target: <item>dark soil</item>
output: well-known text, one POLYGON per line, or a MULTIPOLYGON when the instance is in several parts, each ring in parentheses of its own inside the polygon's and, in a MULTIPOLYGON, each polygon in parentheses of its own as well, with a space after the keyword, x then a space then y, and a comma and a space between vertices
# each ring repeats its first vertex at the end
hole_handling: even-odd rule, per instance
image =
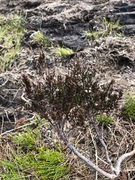
MULTIPOLYGON (((124 95, 128 93, 135 94, 135 36, 134 38, 135 30, 135 1, 116 1, 111 0, 110 2, 106 0, 58 0, 54 1, 48 0, 30 0, 26 1, 14 0, 0 0, 0 13, 4 14, 5 16, 11 13, 21 13, 24 18, 24 23, 26 30, 27 30, 22 38, 22 51, 16 56, 11 68, 11 69, 0 74, 0 115, 1 133, 6 131, 15 127, 16 122, 23 118, 24 119, 30 119, 34 114, 29 110, 26 96, 25 95, 24 86, 21 79, 21 75, 25 73, 36 77, 37 71, 36 73, 37 60, 43 50, 44 52, 46 65, 47 69, 55 68, 56 72, 61 74, 67 72, 67 68, 73 61, 79 61, 84 64, 88 64, 94 66, 101 77, 101 83, 110 82, 113 78, 115 81, 115 86, 123 89, 124 95), (52 53, 51 48, 45 47, 41 48, 39 44, 32 44, 31 39, 31 35, 38 30, 42 31, 45 37, 47 37, 53 46, 59 45, 65 47, 72 48, 75 52, 75 54, 65 60, 61 60, 52 53), (85 32, 89 30, 99 31, 103 32, 103 18, 106 18, 109 22, 119 20, 121 28, 122 36, 113 36, 109 35, 105 38, 93 41, 89 40, 85 37, 85 32), (25 59, 25 63, 21 62, 25 59)), ((122 153, 132 150, 135 145, 134 143, 135 131, 135 124, 123 121, 122 123, 118 121, 110 131, 104 133, 107 135, 106 140, 109 147, 109 150, 112 155, 111 157, 117 158, 122 153), (108 136, 110 132, 110 138, 108 136)), ((88 168, 81 163, 79 164, 75 159, 73 163, 74 169, 78 168, 78 170, 74 170, 73 175, 70 179, 95 179, 95 171, 91 169, 89 172, 88 168), (89 174, 87 175, 83 172, 85 168, 89 174)), ((121 180, 130 180, 135 178, 134 173, 127 170, 135 168, 135 162, 133 158, 126 161, 124 169, 120 177, 121 180)), ((89 151, 93 154, 89 157, 94 158, 94 151, 93 149, 89 151)), ((98 179, 104 179, 99 174, 98 179)), ((89 128, 85 134, 89 133, 89 128)), ((91 141, 89 146, 93 146, 91 141)))

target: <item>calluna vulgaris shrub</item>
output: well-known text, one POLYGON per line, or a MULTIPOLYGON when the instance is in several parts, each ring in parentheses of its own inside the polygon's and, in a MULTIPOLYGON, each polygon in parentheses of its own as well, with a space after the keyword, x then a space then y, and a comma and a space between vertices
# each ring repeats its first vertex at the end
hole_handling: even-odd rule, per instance
POLYGON ((31 106, 32 110, 37 112, 43 117, 50 121, 57 126, 62 126, 67 120, 77 125, 81 125, 87 120, 91 120, 93 116, 96 121, 96 115, 102 113, 107 113, 117 107, 119 99, 122 97, 122 91, 118 90, 113 87, 114 82, 113 80, 109 83, 103 84, 105 85, 100 85, 100 80, 96 76, 96 70, 93 68, 84 66, 79 63, 74 63, 69 69, 69 73, 65 75, 55 75, 55 71, 45 74, 44 72, 40 72, 38 77, 32 79, 26 74, 22 74, 22 79, 25 85, 26 94, 31 101, 31 106))

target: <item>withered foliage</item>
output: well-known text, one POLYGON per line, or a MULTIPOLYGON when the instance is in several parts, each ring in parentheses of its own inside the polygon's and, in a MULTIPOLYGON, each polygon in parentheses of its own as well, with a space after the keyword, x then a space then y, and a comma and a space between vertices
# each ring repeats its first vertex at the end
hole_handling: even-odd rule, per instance
POLYGON ((122 96, 122 90, 117 90, 113 87, 114 83, 113 79, 110 83, 108 83, 101 85, 99 76, 97 78, 97 73, 95 69, 91 67, 87 67, 79 63, 74 63, 69 69, 69 73, 65 75, 56 75, 54 71, 46 74, 40 73, 38 78, 36 77, 32 79, 27 75, 22 75, 22 79, 25 85, 26 93, 28 97, 31 101, 31 106, 32 110, 40 114, 40 116, 45 118, 53 123, 59 127, 64 126, 65 121, 68 121, 77 125, 83 125, 84 122, 99 113, 104 112, 108 113, 115 108, 117 108, 118 102, 122 96))

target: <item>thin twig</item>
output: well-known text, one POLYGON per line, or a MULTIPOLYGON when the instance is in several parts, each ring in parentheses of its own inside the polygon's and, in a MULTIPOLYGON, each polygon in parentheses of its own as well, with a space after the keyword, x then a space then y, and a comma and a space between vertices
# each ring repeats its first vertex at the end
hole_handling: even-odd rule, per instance
MULTIPOLYGON (((95 150, 96 164, 97 167, 98 165, 98 160, 97 147, 96 143, 93 137, 93 135, 91 131, 91 129, 89 129, 92 140, 95 150)), ((95 180, 99 179, 98 178, 98 171, 96 171, 96 175, 95 180)))
POLYGON ((4 110, 7 118, 10 123, 11 121, 6 110, 4 110))
POLYGON ((97 157, 100 161, 107 165, 109 165, 109 164, 99 157, 97 157))
POLYGON ((8 81, 7 79, 1 86, 0 84, 0 88, 4 86, 5 86, 8 81))
POLYGON ((0 136, 3 136, 7 134, 12 133, 15 131, 23 128, 31 125, 35 123, 35 121, 28 123, 18 127, 4 132, 0 134, 0 136))
POLYGON ((4 125, 4 118, 2 114, 2 120, 1 129, 1 133, 2 133, 4 125))
POLYGON ((113 171, 114 167, 113 166, 110 158, 109 157, 107 146, 104 141, 103 138, 103 124, 101 130, 101 136, 98 131, 97 133, 98 135, 98 137, 101 143, 105 150, 106 159, 110 166, 113 173, 113 171))
POLYGON ((30 100, 27 100, 24 96, 24 92, 21 96, 21 99, 25 102, 29 104, 30 104, 30 100))

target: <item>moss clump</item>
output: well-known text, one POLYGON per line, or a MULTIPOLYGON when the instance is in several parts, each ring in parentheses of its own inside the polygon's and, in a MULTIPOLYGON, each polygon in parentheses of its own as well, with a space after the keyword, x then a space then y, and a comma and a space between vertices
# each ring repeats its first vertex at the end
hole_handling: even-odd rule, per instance
POLYGON ((126 97, 125 103, 123 109, 123 114, 125 115, 132 120, 135 121, 135 97, 128 97, 127 99, 126 97))
POLYGON ((66 48, 62 47, 58 47, 53 50, 55 51, 53 51, 56 56, 61 57, 66 57, 70 56, 74 54, 74 51, 72 49, 68 48, 64 47, 66 48))
POLYGON ((32 34, 32 36, 33 40, 41 45, 49 47, 50 45, 51 47, 51 45, 50 41, 46 38, 45 38, 44 34, 40 31, 38 31, 32 34))
POLYGON ((37 140, 39 139, 39 137, 38 133, 39 133, 37 129, 33 131, 28 130, 30 131, 29 132, 25 132, 17 133, 13 138, 13 142, 22 148, 31 150, 31 149, 35 148, 37 140))
POLYGON ((0 45, 1 43, 0 50, 1 55, 0 58, 0 73, 8 69, 12 64, 14 58, 16 54, 20 52, 21 48, 21 37, 22 37, 24 32, 24 28, 22 24, 22 17, 19 15, 11 15, 7 17, 5 17, 2 15, 0 15, 0 45))
POLYGON ((40 133, 40 128, 33 129, 29 128, 28 128, 24 130, 24 131, 11 136, 11 144, 10 146, 8 142, 8 146, 7 155, 6 153, 7 158, 1 158, 0 161, 0 166, 1 170, 0 173, 0 177, 3 179, 20 180, 35 179, 46 180, 50 179, 55 180, 65 177, 67 173, 67 169, 68 169, 66 162, 65 164, 65 159, 63 154, 60 150, 50 149, 45 144, 41 142, 40 133))
POLYGON ((13 180, 20 180, 24 179, 25 180, 29 177, 36 179, 36 177, 41 180, 46 180, 51 179, 55 180, 65 176, 67 169, 64 158, 63 154, 60 152, 52 150, 46 150, 42 147, 33 151, 25 153, 22 151, 18 151, 16 154, 16 151, 12 149, 9 150, 10 155, 8 158, 8 160, 0 160, 2 170, 0 173, 0 177, 4 179, 8 179, 10 178, 13 180))
POLYGON ((111 125, 113 121, 111 117, 110 117, 105 114, 100 114, 96 116, 96 120, 100 123, 106 125, 104 126, 108 126, 110 123, 111 125))

